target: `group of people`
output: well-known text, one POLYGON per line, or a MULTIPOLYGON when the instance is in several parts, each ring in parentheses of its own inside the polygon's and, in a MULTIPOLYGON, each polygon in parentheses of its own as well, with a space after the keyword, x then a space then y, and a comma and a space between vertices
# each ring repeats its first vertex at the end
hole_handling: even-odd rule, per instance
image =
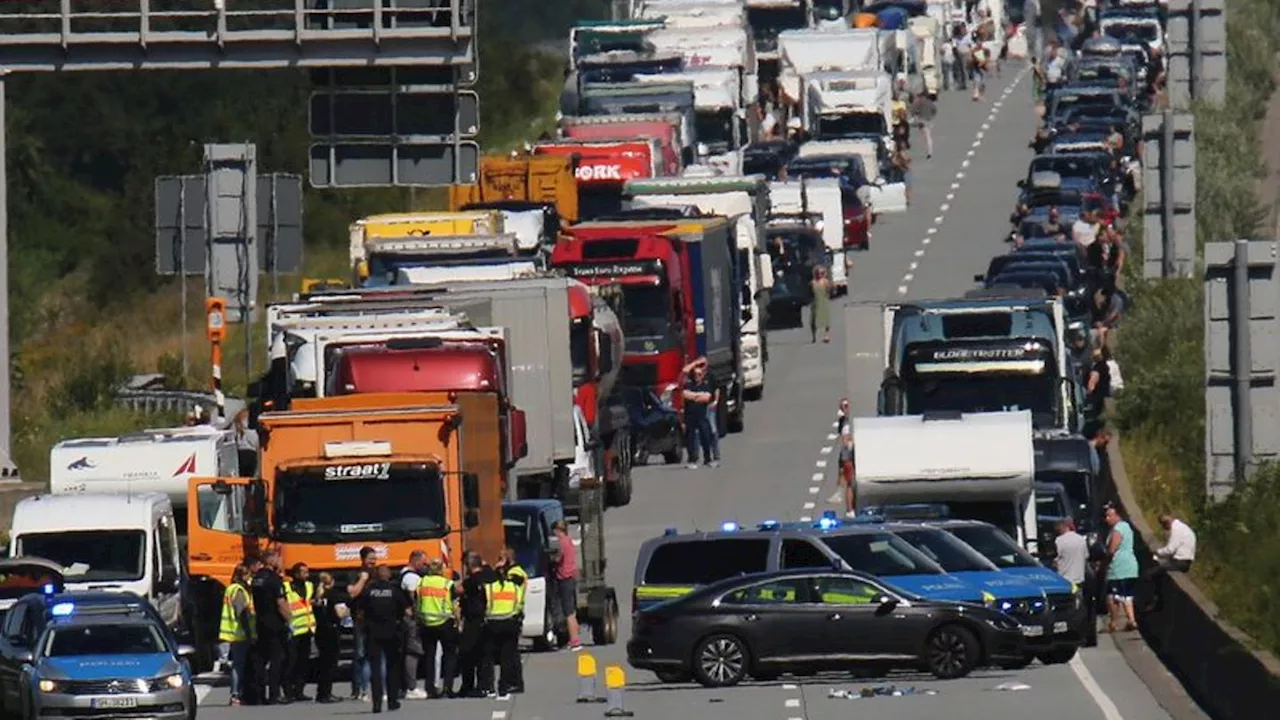
MULTIPOLYGON (((398 709, 403 699, 503 696, 525 690, 519 650, 528 577, 511 548, 504 548, 491 565, 473 551, 463 557, 464 576, 453 571, 442 558, 429 558, 423 550, 414 550, 396 577, 389 566, 380 563, 372 546, 360 551, 361 569, 343 593, 336 591, 335 577, 324 571, 313 581, 308 566, 298 562, 285 573, 279 552, 268 552, 236 566, 224 594, 219 631, 222 660, 230 675, 231 704, 275 705, 314 700, 304 690, 314 677, 316 685, 315 703, 341 702, 333 692, 342 630, 349 627, 354 637, 351 700, 371 702, 373 713, 398 709), (440 662, 437 686, 437 650, 440 662)), ((580 649, 577 620, 576 552, 563 520, 552 528, 560 542, 552 562, 555 594, 549 596, 565 617, 570 649, 580 649)))

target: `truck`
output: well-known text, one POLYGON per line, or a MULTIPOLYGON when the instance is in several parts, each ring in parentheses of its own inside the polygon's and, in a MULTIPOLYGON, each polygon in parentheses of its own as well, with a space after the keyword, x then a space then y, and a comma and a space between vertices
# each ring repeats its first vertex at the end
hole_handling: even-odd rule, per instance
POLYGON ((656 140, 661 150, 661 176, 678 176, 685 165, 693 161, 693 150, 686 147, 686 121, 679 113, 641 113, 636 114, 600 116, 565 116, 560 121, 560 133, 565 139, 601 142, 618 142, 656 140))
POLYGON ((365 217, 349 225, 349 256, 354 282, 358 285, 370 276, 366 254, 366 245, 373 240, 395 240, 421 238, 429 236, 464 236, 478 234, 491 234, 503 232, 501 213, 494 211, 477 211, 454 213, 430 212, 386 214, 365 217))
POLYGON ((770 294, 774 275, 764 236, 770 204, 770 187, 761 175, 702 179, 678 178, 628 182, 625 189, 630 208, 678 208, 693 205, 703 214, 723 216, 733 221, 738 266, 744 269, 741 303, 751 312, 744 312, 740 330, 742 350, 741 372, 745 398, 750 401, 761 399, 765 390, 765 376, 769 356, 767 335, 770 294))
POLYGON ((578 196, 575 181, 575 165, 571 157, 512 153, 508 155, 485 155, 480 160, 477 184, 450 186, 450 212, 464 211, 478 203, 490 203, 506 201, 517 201, 554 206, 559 219, 572 223, 579 220, 578 196))
POLYGON ((694 126, 698 141, 694 148, 694 161, 696 165, 703 165, 719 174, 736 175, 742 173, 742 148, 749 144, 753 134, 748 122, 739 87, 741 77, 737 70, 730 68, 707 68, 687 71, 676 75, 639 75, 634 79, 637 84, 667 82, 672 78, 690 81, 694 87, 694 126))
POLYGON ((908 210, 907 188, 903 175, 892 168, 889 148, 881 137, 868 135, 863 137, 850 136, 834 140, 811 140, 801 145, 797 152, 797 158, 861 157, 866 175, 866 200, 875 216, 885 213, 902 213, 908 210))
POLYGON ((667 174, 661 141, 657 138, 634 140, 618 140, 602 141, 565 139, 538 143, 532 148, 536 156, 572 157, 576 165, 574 173, 581 220, 588 220, 618 212, 622 206, 622 187, 628 180, 645 179, 667 174))
POLYGON ((379 562, 394 566, 406 564, 412 551, 420 548, 460 572, 464 553, 471 550, 492 558, 503 546, 501 505, 506 473, 503 462, 500 402, 495 392, 452 391, 413 393, 375 393, 293 400, 289 409, 260 414, 261 457, 256 477, 191 477, 188 490, 188 566, 204 624, 200 636, 216 638, 223 593, 235 567, 246 555, 270 548, 279 552, 286 566, 304 562, 313 572, 328 571, 336 577, 339 596, 361 566, 361 548, 373 547, 379 562), (206 494, 216 498, 214 504, 197 501, 206 494))
POLYGON ((520 237, 513 233, 500 234, 440 235, 399 238, 380 238, 366 242, 365 251, 367 274, 362 285, 366 287, 411 283, 426 284, 453 282, 506 280, 537 275, 546 269, 546 251, 551 245, 541 233, 528 244, 523 244, 520 237))
MULTIPOLYGON (((629 117, 639 114, 667 114, 678 118, 678 147, 684 157, 693 153, 697 142, 694 110, 696 97, 693 84, 690 80, 638 83, 629 78, 627 82, 609 83, 592 83, 584 85, 577 112, 566 117, 587 116, 629 117)), ((567 127, 563 117, 561 127, 567 127)))
POLYGON ((771 202, 770 216, 777 219, 799 220, 810 223, 822 236, 824 245, 831 258, 830 262, 831 280, 838 294, 846 294, 848 290, 848 280, 853 261, 851 255, 846 253, 845 234, 843 188, 838 178, 824 179, 807 179, 771 182, 769 188, 771 202))
POLYGON ((778 35, 779 62, 778 86, 781 94, 798 106, 805 101, 805 79, 818 72, 836 72, 857 75, 873 75, 885 72, 885 61, 892 47, 892 35, 875 29, 850 29, 839 30, 790 30, 778 35))
POLYGON ((721 394, 716 416, 720 431, 739 432, 744 426, 741 371, 741 289, 745 270, 738 267, 734 224, 723 218, 683 218, 678 221, 647 220, 583 223, 571 229, 569 236, 557 243, 552 255, 552 266, 588 284, 620 284, 623 298, 622 328, 627 341, 619 384, 646 389, 682 412, 683 366, 700 356, 708 358, 708 380, 721 394))
POLYGON ((1035 461, 1031 413, 1025 410, 1006 412, 963 413, 950 411, 927 412, 922 415, 855 417, 852 424, 858 464, 855 498, 859 511, 890 506, 925 504, 946 505, 949 518, 986 521, 1002 529, 1030 551, 1038 552, 1038 538, 1034 489, 1035 461))
POLYGON ((781 53, 779 39, 782 33, 812 27, 812 0, 746 0, 747 21, 752 31, 758 66, 758 73, 762 83, 773 83, 779 78, 781 53))

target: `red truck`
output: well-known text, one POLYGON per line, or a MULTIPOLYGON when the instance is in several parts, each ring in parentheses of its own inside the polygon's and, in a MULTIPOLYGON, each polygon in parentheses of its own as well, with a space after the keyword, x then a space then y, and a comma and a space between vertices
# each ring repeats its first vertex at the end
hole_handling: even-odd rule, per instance
POLYGON ((587 219, 618 212, 621 208, 623 188, 627 180, 652 178, 664 174, 661 144, 656 138, 622 141, 563 140, 540 143, 534 147, 533 154, 548 156, 570 156, 578 159, 575 175, 578 192, 580 217, 587 219))
POLYGON ((569 139, 599 141, 626 141, 640 139, 657 140, 661 148, 661 174, 667 176, 678 176, 692 152, 690 147, 686 153, 687 140, 682 129, 684 118, 678 113, 656 113, 650 114, 606 115, 592 116, 570 116, 562 118, 560 122, 561 135, 569 139))

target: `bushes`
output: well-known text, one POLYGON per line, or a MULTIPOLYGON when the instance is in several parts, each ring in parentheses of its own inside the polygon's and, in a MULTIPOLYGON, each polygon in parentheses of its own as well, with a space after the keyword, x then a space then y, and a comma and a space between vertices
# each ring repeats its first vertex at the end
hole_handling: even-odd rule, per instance
MULTIPOLYGON (((1205 502, 1204 443, 1205 426, 1202 287, 1200 279, 1148 281, 1141 279, 1141 247, 1134 247, 1136 259, 1128 264, 1126 282, 1134 305, 1120 332, 1117 356, 1125 368, 1126 393, 1117 400, 1115 419, 1124 434, 1122 445, 1129 480, 1153 527, 1157 514, 1166 510, 1186 519, 1196 529, 1201 542, 1194 578, 1230 620, 1270 650, 1280 652, 1280 556, 1273 550, 1280 545, 1280 467, 1264 467, 1226 502, 1211 505, 1205 502)), ((1264 173, 1258 123, 1275 88, 1276 54, 1280 49, 1280 5, 1268 0, 1240 0, 1231 4, 1228 13, 1229 77, 1225 103, 1220 107, 1196 104, 1197 245, 1257 236, 1273 197, 1260 204, 1254 187, 1264 173)), ((1141 243, 1140 227, 1132 236, 1134 246, 1141 243)))

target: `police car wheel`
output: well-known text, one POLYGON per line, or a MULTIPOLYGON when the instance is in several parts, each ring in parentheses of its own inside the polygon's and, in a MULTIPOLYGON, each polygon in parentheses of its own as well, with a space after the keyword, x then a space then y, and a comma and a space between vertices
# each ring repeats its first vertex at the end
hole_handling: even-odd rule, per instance
POLYGON ((728 634, 717 634, 705 638, 697 644, 694 652, 693 667, 696 679, 705 687, 726 687, 736 685, 742 681, 746 675, 749 664, 749 652, 744 642, 738 637, 728 634))

